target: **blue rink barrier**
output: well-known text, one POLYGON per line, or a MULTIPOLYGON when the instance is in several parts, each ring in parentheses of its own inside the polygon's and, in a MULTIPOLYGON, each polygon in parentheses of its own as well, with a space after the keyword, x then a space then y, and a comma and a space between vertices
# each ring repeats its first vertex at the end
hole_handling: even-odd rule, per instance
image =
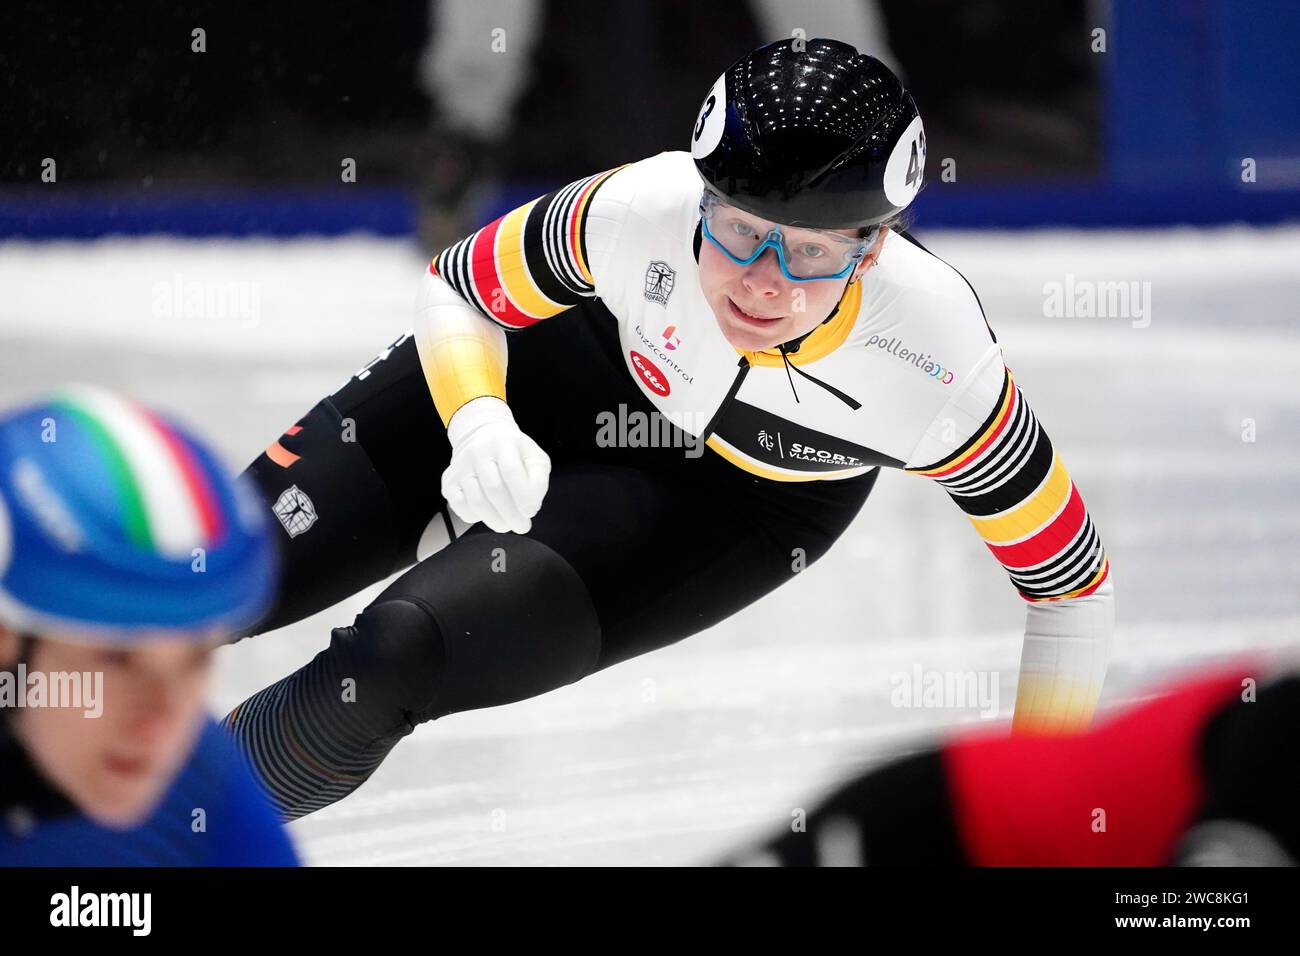
MULTIPOLYGON (((254 237, 339 236, 357 232, 386 237, 412 237, 417 231, 417 203, 401 190, 370 190, 345 197, 288 191, 158 196, 103 192, 75 192, 65 187, 60 194, 43 198, 38 190, 0 196, 0 239, 50 240, 167 234, 183 237, 254 237)), ((962 188, 939 183, 926 186, 912 207, 916 228, 1011 229, 1050 227, 1110 228, 1243 223, 1266 225, 1300 220, 1300 191, 1160 188, 1071 185, 962 188)), ((540 185, 503 191, 481 213, 483 223, 549 190, 540 185)))
POLYGON ((168 234, 186 237, 251 236, 285 237, 309 235, 337 236, 357 232, 396 237, 413 235, 416 229, 416 207, 408 195, 400 189, 355 189, 345 194, 296 190, 252 190, 194 193, 163 193, 140 190, 92 190, 60 185, 53 185, 0 194, 0 238, 49 239, 88 239, 114 235, 168 234))

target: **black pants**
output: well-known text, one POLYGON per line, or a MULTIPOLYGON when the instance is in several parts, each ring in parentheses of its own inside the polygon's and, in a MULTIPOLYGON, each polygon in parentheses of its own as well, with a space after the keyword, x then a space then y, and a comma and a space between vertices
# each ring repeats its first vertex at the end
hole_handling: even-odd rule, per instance
POLYGON ((509 337, 507 399, 519 424, 552 458, 550 487, 527 535, 499 534, 478 523, 412 568, 421 539, 452 527, 438 487, 452 452, 424 380, 413 340, 406 338, 304 417, 272 458, 264 453, 249 469, 264 498, 298 534, 283 536, 283 578, 277 606, 255 631, 275 629, 314 613, 397 571, 410 567, 349 627, 335 629, 331 646, 309 665, 243 704, 227 719, 287 816, 299 815, 338 798, 367 778, 396 740, 430 717, 526 698, 701 631, 762 597, 820 558, 850 523, 874 485, 877 471, 850 480, 785 483, 749 475, 706 448, 688 454, 681 434, 666 447, 603 446, 596 416, 654 412, 622 366, 614 319, 597 300, 509 337))

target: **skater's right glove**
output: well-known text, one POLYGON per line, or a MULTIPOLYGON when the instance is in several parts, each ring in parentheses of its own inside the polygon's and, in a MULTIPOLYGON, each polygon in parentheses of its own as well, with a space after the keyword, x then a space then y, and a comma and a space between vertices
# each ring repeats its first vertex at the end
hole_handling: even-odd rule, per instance
POLYGON ((453 450, 450 464, 442 475, 441 493, 455 514, 470 524, 481 521, 494 531, 524 533, 530 530, 532 518, 539 510, 549 484, 550 457, 529 437, 520 430, 507 403, 494 396, 481 396, 458 408, 448 424, 447 433, 453 450))

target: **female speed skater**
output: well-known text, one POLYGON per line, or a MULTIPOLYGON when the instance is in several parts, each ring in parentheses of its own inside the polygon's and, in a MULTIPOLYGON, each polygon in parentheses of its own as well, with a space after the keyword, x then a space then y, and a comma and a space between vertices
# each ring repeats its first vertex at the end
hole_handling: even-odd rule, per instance
POLYGON ((287 626, 403 569, 408 569, 307 665, 244 701, 226 719, 285 817, 298 817, 345 797, 371 775, 394 745, 421 723, 447 714, 527 699, 702 631, 766 596, 826 553, 859 511, 883 467, 935 480, 967 515, 1028 606, 1014 721, 1017 732, 1082 731, 1100 695, 1114 623, 1108 560, 1077 488, 1010 372, 971 285, 907 234, 900 216, 921 187, 926 137, 914 100, 881 62, 833 39, 773 42, 740 59, 709 90, 690 131, 690 152, 668 152, 576 181, 509 213, 436 255, 424 277, 415 327, 289 429, 249 469, 281 527, 284 575, 274 610, 250 634, 287 626))

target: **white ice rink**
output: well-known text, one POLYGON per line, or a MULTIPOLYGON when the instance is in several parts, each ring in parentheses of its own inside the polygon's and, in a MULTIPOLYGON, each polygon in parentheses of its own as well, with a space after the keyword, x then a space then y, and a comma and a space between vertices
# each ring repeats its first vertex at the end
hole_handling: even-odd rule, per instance
MULTIPOLYGON (((975 710, 891 707, 892 675, 913 670, 997 672, 1004 715, 1013 701, 1024 605, 962 514, 940 489, 917 477, 886 472, 855 524, 827 558, 754 607, 702 635, 532 701, 443 719, 417 729, 354 796, 290 827, 308 861, 319 864, 657 864, 702 861, 757 830, 781 826, 828 782, 911 747, 940 727, 981 722, 975 710)), ((921 234, 922 241, 964 273, 979 293, 1007 360, 1085 497, 1112 560, 1118 635, 1103 704, 1130 701, 1161 676, 1253 646, 1279 650, 1300 646, 1300 228, 1115 233, 921 234), (1149 282, 1149 319, 1045 316, 1046 283, 1149 282)), ((177 415, 209 436, 237 469, 406 328, 424 258, 411 244, 355 238, 312 242, 192 242, 161 239, 39 244, 0 243, 0 403, 7 405, 73 379, 113 386, 177 415), (187 283, 246 296, 237 316, 186 317, 187 283)), ((221 651, 215 701, 221 712, 307 660, 366 603, 373 590, 293 627, 221 651)))

